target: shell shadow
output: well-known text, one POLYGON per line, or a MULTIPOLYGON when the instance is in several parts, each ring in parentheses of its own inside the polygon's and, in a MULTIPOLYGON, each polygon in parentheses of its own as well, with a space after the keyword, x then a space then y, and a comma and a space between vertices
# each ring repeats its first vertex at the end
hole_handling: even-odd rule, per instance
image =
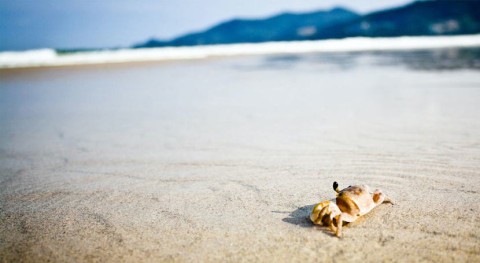
POLYGON ((288 217, 282 219, 284 222, 296 225, 301 227, 308 228, 314 227, 314 225, 309 219, 310 212, 311 212, 315 204, 311 204, 313 205, 308 205, 301 207, 299 207, 288 215, 288 217))

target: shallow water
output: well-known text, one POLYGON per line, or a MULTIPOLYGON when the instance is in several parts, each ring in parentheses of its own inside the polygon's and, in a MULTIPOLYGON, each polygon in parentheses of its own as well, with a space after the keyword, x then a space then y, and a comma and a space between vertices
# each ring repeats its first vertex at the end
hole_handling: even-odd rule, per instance
POLYGON ((476 260, 479 254, 478 194, 480 190, 480 49, 445 49, 425 51, 344 53, 237 57, 187 62, 155 63, 0 71, 0 160, 1 218, 11 223, 2 226, 0 250, 6 259, 51 260, 96 258, 102 260, 130 259, 171 260, 267 260, 271 257, 286 260, 288 255, 301 259, 374 259, 392 260, 393 255, 407 255, 404 260, 476 260), (313 202, 332 197, 331 183, 335 179, 342 185, 364 183, 383 189, 401 204, 394 209, 385 207, 365 222, 346 231, 351 238, 341 245, 323 232, 316 231, 305 218, 313 202), (365 248, 365 241, 372 241, 383 249, 365 248), (56 227, 47 227, 46 222, 56 222, 56 227))
POLYGON ((72 134, 82 141, 100 143, 100 149, 113 146, 140 149, 140 154, 162 154, 172 151, 182 155, 184 150, 190 151, 196 148, 208 148, 226 152, 251 151, 255 148, 275 150, 285 147, 298 151, 342 148, 348 144, 349 149, 368 147, 390 146, 396 151, 409 148, 408 141, 414 139, 418 147, 430 148, 459 141, 472 140, 472 146, 478 140, 480 103, 479 49, 427 51, 321 54, 250 57, 164 64, 144 64, 128 66, 106 66, 33 70, 3 71, 1 75, 1 137, 14 139, 2 140, 2 146, 12 149, 30 148, 38 142, 58 139, 54 134, 63 134, 63 140, 72 134), (164 146, 171 144, 182 147, 165 150, 164 146), (434 143, 431 138, 437 138, 440 142, 434 143))

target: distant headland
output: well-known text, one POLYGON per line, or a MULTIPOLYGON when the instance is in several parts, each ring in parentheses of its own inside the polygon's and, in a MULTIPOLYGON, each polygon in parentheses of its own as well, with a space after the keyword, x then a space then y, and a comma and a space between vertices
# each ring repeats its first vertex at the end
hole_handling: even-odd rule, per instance
POLYGON ((306 13, 284 13, 262 19, 234 19, 221 23, 203 31, 184 35, 170 40, 151 39, 133 46, 139 48, 177 46, 188 46, 245 43, 256 43, 278 41, 290 41, 336 39, 350 37, 382 37, 450 35, 476 34, 480 32, 480 1, 417 1, 400 7, 378 11, 362 15, 342 7, 306 13))

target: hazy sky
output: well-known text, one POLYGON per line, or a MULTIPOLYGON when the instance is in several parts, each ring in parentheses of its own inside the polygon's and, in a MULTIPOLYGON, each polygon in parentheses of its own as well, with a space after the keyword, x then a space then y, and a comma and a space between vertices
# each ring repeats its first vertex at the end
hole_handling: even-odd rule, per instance
POLYGON ((235 17, 253 18, 264 17, 284 11, 309 11, 331 8, 335 6, 343 6, 362 13, 380 9, 404 4, 411 1, 401 0, 281 0, 94 0, 0 0, 0 50, 19 50, 50 47, 58 48, 101 47, 112 47, 129 46, 135 43, 142 42, 152 37, 166 39, 189 32, 204 29, 221 21, 235 17))

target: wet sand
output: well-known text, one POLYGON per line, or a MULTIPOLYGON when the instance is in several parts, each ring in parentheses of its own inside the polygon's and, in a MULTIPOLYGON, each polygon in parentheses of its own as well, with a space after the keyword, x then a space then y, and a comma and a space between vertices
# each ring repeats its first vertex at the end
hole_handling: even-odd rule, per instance
POLYGON ((183 262, 228 261, 292 262, 383 261, 476 262, 480 259, 480 75, 472 64, 444 64, 438 62, 465 59, 448 51, 439 52, 428 66, 429 57, 413 60, 419 54, 405 53, 244 57, 190 62, 5 71, 0 72, 0 260, 6 262, 78 261, 83 262, 183 262), (334 197, 333 180, 341 185, 366 184, 383 190, 396 201, 396 205, 385 204, 344 229, 344 239, 335 238, 327 229, 314 226, 306 219, 314 203, 334 197))

